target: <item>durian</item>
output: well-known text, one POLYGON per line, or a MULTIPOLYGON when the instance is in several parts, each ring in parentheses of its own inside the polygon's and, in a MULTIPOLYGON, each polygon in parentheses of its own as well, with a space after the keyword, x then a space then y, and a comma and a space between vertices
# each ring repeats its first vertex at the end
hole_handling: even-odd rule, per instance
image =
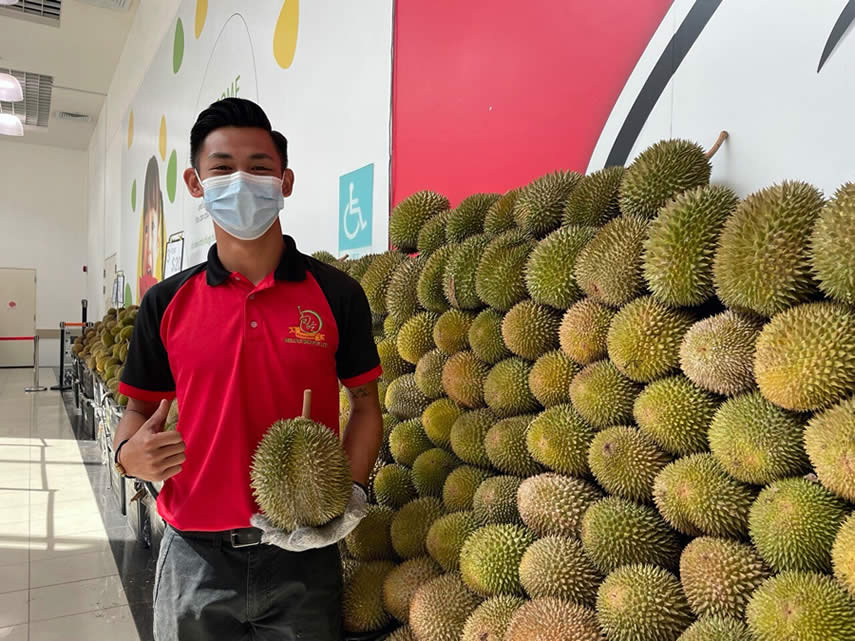
POLYGON ((585 298, 572 305, 563 316, 559 331, 559 343, 563 352, 577 363, 585 365, 607 357, 607 340, 608 330, 615 313, 614 310, 590 298, 585 298))
POLYGON ((501 594, 518 595, 523 594, 523 588, 520 582, 519 569, 520 562, 525 551, 536 539, 535 535, 523 526, 509 524, 485 525, 466 539, 460 552, 459 562, 461 574, 466 585, 475 592, 484 596, 493 596, 501 594))
POLYGON ((582 179, 567 200, 563 214, 563 225, 583 225, 600 226, 619 215, 618 192, 625 170, 622 166, 613 166, 592 173, 582 179))
POLYGON ((532 420, 526 432, 526 446, 531 457, 537 462, 554 471, 564 475, 585 477, 589 475, 588 453, 595 431, 570 404, 560 404, 547 409, 532 420))
POLYGON ((764 328, 757 341, 754 372, 757 383, 764 396, 777 405, 794 411, 815 410, 832 405, 855 391, 855 311, 850 307, 838 303, 820 302, 801 305, 787 310, 775 316, 764 328))
POLYGON ((805 478, 789 478, 774 482, 762 491, 751 508, 749 518, 751 540, 763 559, 778 573, 789 570, 831 572, 831 551, 837 531, 848 513, 846 504, 819 484, 805 478))
POLYGON ((804 433, 805 448, 818 478, 825 487, 850 502, 855 503, 855 397, 851 397, 817 415, 810 420, 804 433))
POLYGON ((577 257, 598 230, 594 227, 578 226, 565 226, 553 232, 539 242, 531 254, 525 266, 525 283, 532 300, 540 304, 549 306, 562 311, 583 297, 583 292, 576 282, 573 273, 577 257))
POLYGON ((419 233, 423 226, 436 215, 448 209, 449 205, 448 199, 437 193, 429 191, 422 191, 411 195, 399 203, 393 210, 389 219, 389 236, 391 244, 402 251, 413 251, 417 249, 419 233))
POLYGON ((668 569, 676 569, 681 542, 676 532, 669 527, 655 509, 613 496, 595 502, 586 510, 581 523, 580 539, 588 556, 601 572, 608 573, 622 566, 636 564, 652 564, 668 569))
POLYGON ((517 495, 519 514, 526 526, 540 537, 552 535, 570 537, 579 537, 582 519, 588 507, 603 496, 600 490, 592 484, 584 480, 551 473, 545 473, 528 478, 521 483, 517 495))
POLYGON ((820 290, 829 297, 839 302, 855 305, 855 183, 849 182, 839 188, 832 200, 827 203, 818 216, 810 238, 809 256, 813 273, 819 282, 820 290))
POLYGON ((709 183, 712 167, 704 150, 698 144, 685 140, 674 139, 659 141, 641 153, 627 169, 622 179, 619 192, 619 204, 621 212, 650 218, 654 218, 662 207, 672 198, 678 194, 709 183))
POLYGON ((649 228, 649 234, 644 246, 644 276, 650 290, 655 298, 668 305, 676 307, 701 305, 715 295, 713 276, 713 261, 720 231, 738 203, 738 198, 729 188, 722 186, 702 186, 676 196, 663 207, 649 228))
POLYGON ((502 325, 502 335, 506 346, 516 355, 527 360, 534 361, 545 353, 558 347, 558 328, 560 324, 560 316, 555 310, 528 300, 517 304, 505 315, 502 325))
POLYGON ((502 333, 503 314, 493 309, 486 309, 477 315, 470 327, 468 337, 471 349, 478 358, 488 364, 492 365, 511 356, 510 350, 505 346, 502 333))
POLYGON ((607 222, 586 246, 577 257, 574 274, 577 283, 588 296, 597 301, 612 307, 621 307, 643 293, 645 286, 643 275, 643 245, 647 236, 648 222, 642 218, 624 215, 607 222))
POLYGON ((754 317, 728 310, 720 314, 700 321, 691 326, 684 336, 680 349, 680 365, 683 372, 694 384, 717 394, 732 396, 749 390, 755 385, 753 370, 756 343, 763 326, 762 321, 754 317))
POLYGON ((811 271, 809 252, 809 236, 824 203, 821 191, 804 182, 786 181, 750 194, 736 209, 726 223, 719 238, 719 245, 714 262, 714 278, 717 295, 728 307, 751 310, 764 316, 772 316, 792 306, 809 300, 817 290, 811 271))
POLYGON ((500 362, 492 367, 484 382, 484 400, 487 405, 497 416, 504 417, 515 416, 536 410, 539 406, 538 402, 529 387, 529 376, 533 369, 531 364, 518 357, 513 357, 500 362))

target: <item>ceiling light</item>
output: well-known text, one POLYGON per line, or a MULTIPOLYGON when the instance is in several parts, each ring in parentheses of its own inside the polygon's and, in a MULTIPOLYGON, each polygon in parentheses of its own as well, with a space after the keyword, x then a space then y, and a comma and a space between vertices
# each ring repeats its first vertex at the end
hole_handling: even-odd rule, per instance
MULTIPOLYGON (((23 100, 23 95, 22 88, 18 80, 12 75, 5 73, 0 73, 0 100, 11 102, 18 102, 23 100)), ((0 0, 1 4, 4 0, 0 0)))
POLYGON ((24 134, 23 126, 19 118, 12 114, 0 113, 0 135, 17 136, 23 136, 24 134))
POLYGON ((6 5, 8 6, 17 4, 18 0, 0 0, 0 5, 6 5))

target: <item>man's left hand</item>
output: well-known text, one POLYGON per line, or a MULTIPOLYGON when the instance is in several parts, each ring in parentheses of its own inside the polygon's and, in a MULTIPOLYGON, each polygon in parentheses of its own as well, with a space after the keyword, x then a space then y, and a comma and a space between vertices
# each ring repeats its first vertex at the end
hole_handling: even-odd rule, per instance
POLYGON ((262 538, 262 543, 278 546, 289 551, 299 552, 311 549, 323 548, 334 544, 343 539, 355 529, 367 513, 367 497, 364 489, 354 482, 352 490, 351 498, 343 515, 318 528, 306 527, 301 527, 289 533, 275 527, 267 517, 261 514, 255 514, 251 519, 251 524, 263 531, 262 538))

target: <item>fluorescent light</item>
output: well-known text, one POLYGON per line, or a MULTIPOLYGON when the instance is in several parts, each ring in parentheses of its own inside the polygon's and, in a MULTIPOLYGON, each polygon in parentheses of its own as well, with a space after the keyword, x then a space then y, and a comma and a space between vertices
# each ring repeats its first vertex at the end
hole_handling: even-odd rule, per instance
MULTIPOLYGON (((11 102, 18 102, 23 100, 23 95, 22 88, 18 80, 12 75, 4 73, 0 73, 0 100, 11 102)), ((5 0, 0 0, 1 5, 5 0)))
POLYGON ((19 118, 12 114, 0 113, 0 135, 17 136, 24 136, 23 126, 19 118))

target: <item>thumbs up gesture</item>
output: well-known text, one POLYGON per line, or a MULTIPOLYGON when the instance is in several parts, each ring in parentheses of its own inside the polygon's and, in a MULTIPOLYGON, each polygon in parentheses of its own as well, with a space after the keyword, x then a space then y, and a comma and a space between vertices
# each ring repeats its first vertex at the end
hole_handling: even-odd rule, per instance
POLYGON ((142 480, 154 482, 166 480, 179 473, 185 460, 185 445, 182 435, 176 430, 164 431, 164 427, 169 411, 170 403, 164 399, 152 415, 125 444, 119 454, 119 460, 127 474, 142 480))

